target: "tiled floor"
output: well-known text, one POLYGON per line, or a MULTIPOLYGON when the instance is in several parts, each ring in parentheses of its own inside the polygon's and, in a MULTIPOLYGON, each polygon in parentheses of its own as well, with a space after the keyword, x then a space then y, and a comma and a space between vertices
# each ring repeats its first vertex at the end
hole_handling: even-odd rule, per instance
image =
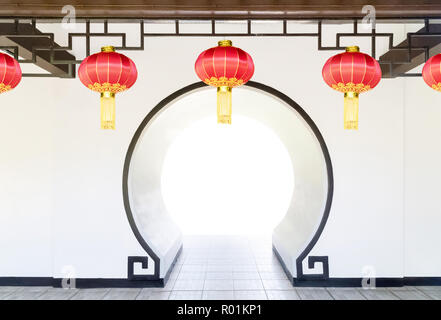
POLYGON ((381 300, 432 299, 441 300, 441 287, 416 287, 367 289, 353 288, 294 288, 286 277, 280 264, 272 252, 271 242, 270 238, 216 237, 187 237, 184 242, 184 249, 175 267, 165 288, 124 289, 120 288, 106 289, 65 289, 42 287, 0 287, 0 299, 14 300, 21 299, 67 299, 82 300, 86 299, 99 300, 164 300, 171 299, 242 300, 324 300, 381 300))

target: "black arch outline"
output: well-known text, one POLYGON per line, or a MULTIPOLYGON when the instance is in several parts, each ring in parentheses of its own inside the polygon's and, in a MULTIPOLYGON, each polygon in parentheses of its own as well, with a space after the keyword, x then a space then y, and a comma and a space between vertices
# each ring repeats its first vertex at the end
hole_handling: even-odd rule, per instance
MULTIPOLYGON (((271 87, 258 82, 248 81, 245 85, 265 92, 278 98, 295 110, 304 120, 313 132, 320 145, 325 161, 327 173, 328 185, 327 199, 321 221, 312 239, 296 260, 297 274, 297 280, 303 281, 308 280, 326 280, 329 276, 328 257, 314 257, 310 256, 308 263, 310 268, 314 267, 316 262, 323 263, 323 274, 317 274, 311 275, 303 273, 303 267, 302 262, 312 250, 318 241, 324 229, 328 219, 332 203, 334 184, 332 163, 329 152, 323 137, 317 126, 302 107, 289 97, 283 93, 271 87)), ((160 264, 160 259, 146 243, 135 223, 129 200, 128 187, 128 176, 130 167, 131 159, 137 143, 143 131, 147 125, 159 111, 179 97, 192 91, 207 86, 204 82, 200 81, 189 85, 171 94, 158 103, 147 115, 143 120, 137 129, 129 145, 126 155, 123 169, 122 186, 124 206, 130 226, 137 240, 149 256, 153 259, 155 267, 154 275, 148 276, 143 276, 145 280, 155 280, 159 279, 160 264)))

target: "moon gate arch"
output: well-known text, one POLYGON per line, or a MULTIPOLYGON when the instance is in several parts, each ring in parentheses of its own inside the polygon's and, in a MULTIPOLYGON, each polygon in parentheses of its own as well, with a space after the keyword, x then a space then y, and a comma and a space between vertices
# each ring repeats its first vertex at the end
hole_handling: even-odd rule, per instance
MULTIPOLYGON (((324 139, 318 128, 303 108, 285 94, 273 88, 257 82, 250 81, 242 87, 235 90, 246 90, 250 94, 259 95, 261 103, 234 102, 234 112, 257 120, 274 130, 290 154, 295 178, 294 189, 286 215, 273 231, 272 241, 274 250, 286 272, 294 284, 310 280, 326 280, 329 276, 328 256, 309 256, 322 233, 328 218, 332 202, 334 184, 331 159, 324 139), (322 272, 318 274, 312 270, 307 274, 303 271, 307 268, 314 269, 317 263, 322 263, 322 272)), ((182 247, 182 236, 179 228, 167 212, 161 192, 161 170, 168 148, 179 133, 192 122, 207 117, 215 110, 197 103, 185 108, 179 108, 179 100, 190 99, 191 95, 209 88, 202 81, 189 85, 173 93, 164 99, 150 111, 140 124, 131 141, 126 155, 123 172, 122 187, 125 211, 131 228, 136 238, 149 257, 144 261, 134 257, 129 257, 129 280, 166 280, 182 247), (142 262, 143 268, 151 269, 151 274, 140 276, 133 275, 133 262, 142 262)), ((212 101, 214 106, 215 94, 212 101)))

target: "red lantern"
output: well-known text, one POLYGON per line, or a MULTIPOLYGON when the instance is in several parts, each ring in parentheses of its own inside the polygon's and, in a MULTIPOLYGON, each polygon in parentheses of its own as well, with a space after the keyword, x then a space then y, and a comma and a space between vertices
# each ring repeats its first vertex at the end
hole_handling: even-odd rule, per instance
POLYGON ((14 88, 18 85, 21 80, 22 76, 21 68, 17 60, 10 56, 4 53, 0 53, 0 93, 8 91, 14 88))
POLYGON ((344 93, 344 129, 358 129, 358 100, 359 94, 374 88, 378 84, 381 79, 382 73, 378 62, 369 55, 359 52, 359 47, 356 46, 346 47, 346 52, 338 54, 330 58, 325 64, 322 71, 323 80, 333 89, 344 93))
POLYGON ((101 52, 91 55, 83 60, 78 71, 79 77, 82 83, 90 89, 101 94, 101 129, 115 129, 115 94, 129 89, 135 82, 137 78, 137 70, 134 62, 123 54, 116 53, 114 47, 111 46, 101 47, 101 52))
POLYGON ((231 124, 232 100, 232 88, 245 84, 252 76, 254 72, 254 64, 251 56, 240 48, 233 47, 230 40, 218 41, 218 46, 208 49, 200 54, 195 63, 195 70, 199 78, 207 84, 211 86, 217 87, 217 109, 218 123, 222 123, 231 124))
POLYGON ((437 54, 437 55, 431 57, 425 64, 422 71, 422 76, 427 85, 434 89, 434 90, 441 91, 441 54, 437 54))

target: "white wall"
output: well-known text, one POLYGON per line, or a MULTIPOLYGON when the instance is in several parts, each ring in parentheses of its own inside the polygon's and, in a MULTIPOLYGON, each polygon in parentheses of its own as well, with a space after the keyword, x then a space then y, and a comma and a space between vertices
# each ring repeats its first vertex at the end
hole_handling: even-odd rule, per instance
POLYGON ((46 80, 43 88, 39 79, 26 79, 15 90, 1 95, 0 140, 1 151, 0 162, 0 276, 51 276, 51 229, 53 209, 53 137, 54 105, 45 101, 50 101, 54 91, 50 88, 56 83, 52 80, 46 80))
POLYGON ((405 205, 404 216, 404 233, 405 257, 404 264, 405 274, 411 276, 440 276, 441 262, 440 246, 441 242, 441 211, 439 185, 441 178, 441 145, 440 141, 441 133, 441 94, 427 86, 422 79, 414 78, 405 80, 404 122, 406 127, 404 138, 405 143, 404 150, 404 201, 405 205))
MULTIPOLYGON (((194 72, 194 61, 201 51, 216 44, 217 38, 148 38, 144 52, 126 52, 136 63, 140 77, 132 89, 117 96, 117 131, 99 130, 99 96, 85 88, 78 79, 23 79, 18 89, 0 96, 2 114, 1 121, 0 243, 1 247, 0 276, 63 276, 63 267, 73 266, 77 277, 125 278, 127 274, 127 255, 144 255, 128 224, 123 206, 121 186, 123 164, 128 145, 141 120, 158 102, 176 90, 198 80, 194 72)), ((437 201, 437 185, 441 172, 439 168, 440 147, 437 138, 441 134, 439 103, 441 95, 426 88, 422 79, 407 79, 382 80, 376 89, 360 96, 360 126, 357 132, 343 131, 343 97, 326 86, 321 77, 321 69, 327 58, 336 52, 317 51, 317 40, 313 38, 235 38, 232 42, 251 54, 257 67, 253 80, 272 86, 288 95, 306 110, 319 127, 329 148, 334 168, 335 190, 331 213, 323 235, 312 254, 330 256, 330 277, 360 277, 365 266, 373 266, 378 277, 400 277, 404 275, 425 275, 440 276, 441 264, 439 249, 440 206, 437 201)))

